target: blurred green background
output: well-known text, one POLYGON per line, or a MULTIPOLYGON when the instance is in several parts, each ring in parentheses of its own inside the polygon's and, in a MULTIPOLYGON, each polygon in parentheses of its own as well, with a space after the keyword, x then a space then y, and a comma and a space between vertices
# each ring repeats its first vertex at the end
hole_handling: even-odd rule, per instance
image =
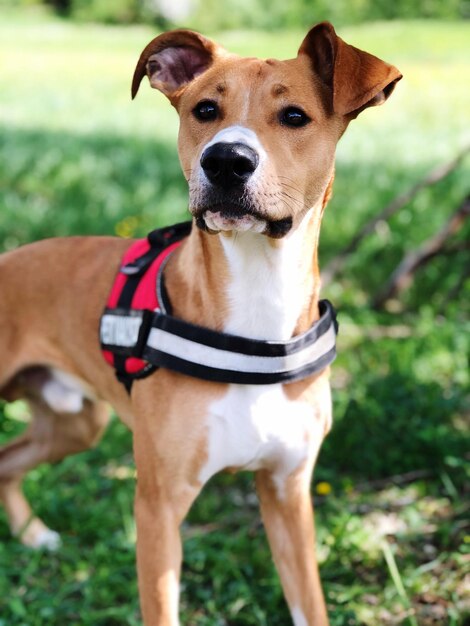
MULTIPOLYGON (((359 0, 186 2, 79 0, 51 3, 2 1, 0 10, 0 251, 41 238, 77 234, 112 234, 129 237, 187 217, 187 190, 176 155, 177 116, 163 96, 144 85, 134 103, 130 99, 130 81, 139 52, 161 28, 177 25, 197 28, 238 54, 293 57, 310 25, 325 18, 333 21, 343 39, 398 66, 405 75, 387 105, 362 113, 339 143, 334 195, 323 220, 320 262, 325 269, 362 226, 434 168, 451 160, 470 144, 470 46, 469 3, 458 0, 386 1, 359 0)), ((468 196, 470 185, 469 156, 465 156, 446 178, 421 190, 389 220, 381 220, 348 258, 344 267, 322 291, 340 310, 339 356, 333 368, 335 423, 321 453, 312 489, 317 509, 317 543, 332 625, 465 625, 469 620, 468 575, 470 536, 468 525, 469 307, 469 219, 439 253, 415 273, 411 286, 377 310, 370 305, 402 258, 438 232, 468 196)), ((24 487, 38 513, 63 536, 63 547, 57 554, 32 553, 10 538, 4 515, 0 511, 0 625, 140 625, 134 565, 133 476, 130 433, 115 419, 98 449, 31 472, 24 487)), ((283 626, 290 623, 263 533, 250 475, 215 478, 195 505, 185 529, 185 565, 182 590, 182 623, 192 626, 256 625, 283 626)), ((7 440, 23 429, 27 418, 22 403, 0 407, 0 440, 7 440)))
POLYGON ((287 2, 280 0, 227 0, 223 2, 216 0, 2 0, 3 4, 12 6, 45 4, 53 8, 57 14, 77 20, 119 24, 156 23, 167 27, 178 25, 186 19, 193 28, 207 31, 246 28, 269 30, 282 30, 301 27, 317 19, 334 21, 337 26, 354 24, 369 21, 400 19, 429 18, 451 20, 470 17, 470 2, 466 0, 402 0, 333 0, 291 0, 287 2))

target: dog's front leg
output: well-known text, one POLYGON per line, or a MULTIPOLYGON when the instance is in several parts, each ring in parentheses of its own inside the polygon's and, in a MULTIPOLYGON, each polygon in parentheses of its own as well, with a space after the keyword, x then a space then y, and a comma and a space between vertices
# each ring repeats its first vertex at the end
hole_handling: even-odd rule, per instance
POLYGON ((285 479, 281 489, 271 473, 266 470, 258 471, 256 478, 263 520, 276 566, 278 570, 286 599, 290 609, 295 626, 328 626, 328 619, 320 581, 316 557, 313 510, 309 486, 311 471, 303 467, 285 479))
POLYGON ((162 412, 165 418, 160 418, 148 408, 156 405, 155 397, 142 401, 146 406, 145 411, 137 413, 134 425, 134 451, 137 469, 137 483, 135 505, 135 512, 137 531, 137 566, 141 607, 145 626, 178 626, 179 583, 182 557, 180 527, 191 505, 201 489, 196 468, 200 447, 196 429, 188 434, 189 417, 185 422, 184 411, 162 412))
POLYGON ((145 626, 177 626, 179 622, 178 612, 179 596, 179 583, 182 552, 179 528, 182 516, 175 508, 169 491, 163 489, 151 496, 138 485, 136 496, 135 508, 137 528, 137 563, 141 606, 145 626))

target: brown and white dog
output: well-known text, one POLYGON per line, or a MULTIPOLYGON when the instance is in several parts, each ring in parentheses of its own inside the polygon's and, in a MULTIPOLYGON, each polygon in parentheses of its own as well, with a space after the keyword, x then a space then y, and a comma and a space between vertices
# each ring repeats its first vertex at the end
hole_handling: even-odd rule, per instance
MULTIPOLYGON (((13 532, 28 546, 56 545, 59 537, 34 516, 21 491, 21 481, 26 472, 41 462, 55 461, 97 443, 108 421, 108 402, 133 431, 138 478, 136 500, 138 579, 145 625, 177 626, 181 551, 179 526, 205 483, 221 470, 253 470, 270 545, 295 626, 321 626, 328 623, 315 554, 313 516, 309 486, 318 449, 332 422, 328 369, 294 384, 242 385, 205 382, 163 369, 135 383, 129 396, 102 359, 98 337, 99 318, 128 241, 115 238, 78 237, 41 241, 0 256, 0 393, 7 401, 24 397, 30 405, 33 421, 24 435, 0 450, 0 493, 13 532)), ((165 266, 165 281, 175 316, 214 329, 262 340, 286 340, 306 330, 317 317, 320 282, 317 254, 321 217, 331 192, 336 144, 350 121, 366 108, 385 102, 402 74, 394 67, 342 41, 329 23, 318 24, 307 34, 294 60, 239 58, 199 34, 183 29, 162 34, 147 45, 137 64, 132 89, 134 97, 145 74, 153 87, 164 93, 180 115, 179 156, 189 187, 189 208, 196 226, 165 266)))

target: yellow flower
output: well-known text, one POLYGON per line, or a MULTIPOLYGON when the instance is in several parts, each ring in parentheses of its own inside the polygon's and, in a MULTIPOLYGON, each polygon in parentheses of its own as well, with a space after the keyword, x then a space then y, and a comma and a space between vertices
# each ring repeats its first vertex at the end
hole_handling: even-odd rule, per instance
POLYGON ((125 218, 115 225, 115 232, 119 237, 128 238, 133 236, 138 226, 139 222, 138 218, 134 216, 130 216, 125 218))
POLYGON ((325 496, 329 495, 332 491, 332 486, 328 482, 322 481, 323 482, 319 482, 316 486, 316 490, 317 494, 324 496, 325 496))

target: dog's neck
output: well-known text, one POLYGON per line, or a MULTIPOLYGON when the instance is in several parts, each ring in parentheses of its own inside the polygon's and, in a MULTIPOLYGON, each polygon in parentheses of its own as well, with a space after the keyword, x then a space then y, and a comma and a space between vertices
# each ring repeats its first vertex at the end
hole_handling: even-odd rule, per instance
POLYGON ((321 207, 314 207, 304 217, 300 224, 281 240, 274 240, 257 233, 235 233, 211 235, 194 228, 190 236, 170 261, 165 272, 168 276, 167 284, 172 285, 169 294, 170 300, 175 303, 174 314, 188 321, 226 332, 262 340, 285 340, 308 329, 314 320, 318 319, 318 303, 320 283, 317 260, 318 239, 321 217, 321 207))
POLYGON ((251 232, 221 236, 221 240, 230 277, 226 289, 229 313, 224 325, 225 332, 263 340, 287 340, 310 325, 312 318, 311 310, 318 298, 318 276, 316 270, 316 260, 315 247, 311 246, 312 238, 312 212, 306 215, 297 228, 282 239, 276 240, 251 232))

